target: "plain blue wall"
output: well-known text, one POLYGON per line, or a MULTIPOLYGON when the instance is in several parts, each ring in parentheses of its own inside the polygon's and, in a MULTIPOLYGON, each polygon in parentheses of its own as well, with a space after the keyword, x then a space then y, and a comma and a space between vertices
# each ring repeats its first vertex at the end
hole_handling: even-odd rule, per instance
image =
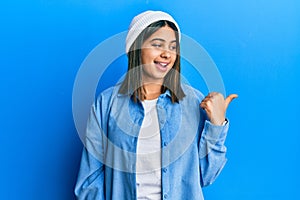
MULTIPOLYGON (((75 78, 81 64, 90 51, 102 41, 115 34, 126 30, 132 17, 138 13, 147 9, 162 10, 171 13, 180 25, 183 33, 193 38, 205 48, 218 67, 225 83, 227 93, 238 93, 240 97, 230 105, 227 115, 231 121, 231 127, 226 143, 228 150, 228 163, 215 183, 204 189, 206 199, 244 200, 257 199, 299 199, 300 157, 299 105, 300 45, 300 3, 296 0, 272 0, 268 1, 248 0, 241 1, 227 0, 183 0, 146 0, 113 0, 109 1, 89 0, 40 0, 22 1, 0 1, 0 50, 1 80, 0 89, 1 93, 0 130, 0 199, 38 199, 60 200, 74 199, 73 192, 80 160, 82 145, 75 128, 72 113, 72 91, 75 78)), ((115 75, 108 71, 106 79, 102 81, 102 87, 110 85, 115 75)), ((121 60, 117 65, 124 63, 118 74, 126 69, 125 62, 121 60)), ((191 78, 190 82, 197 85, 198 80, 191 78)))

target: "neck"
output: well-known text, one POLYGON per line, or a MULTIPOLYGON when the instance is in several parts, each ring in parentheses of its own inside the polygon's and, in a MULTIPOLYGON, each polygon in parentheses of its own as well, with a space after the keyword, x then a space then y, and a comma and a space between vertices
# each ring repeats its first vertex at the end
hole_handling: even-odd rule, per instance
POLYGON ((145 99, 149 100, 158 98, 161 93, 161 89, 162 85, 157 83, 146 83, 144 84, 143 85, 143 90, 145 95, 145 99))

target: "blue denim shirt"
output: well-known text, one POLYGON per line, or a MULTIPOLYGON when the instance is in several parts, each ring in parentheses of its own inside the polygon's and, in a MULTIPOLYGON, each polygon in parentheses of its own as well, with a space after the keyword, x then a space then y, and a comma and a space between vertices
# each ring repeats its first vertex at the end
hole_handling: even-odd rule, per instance
MULTIPOLYGON (((179 103, 172 103, 169 90, 159 96, 156 106, 157 110, 160 129, 161 141, 161 157, 162 161, 161 172, 161 199, 184 200, 199 200, 203 199, 202 189, 201 188, 210 184, 214 181, 222 169, 226 162, 226 148, 224 144, 229 124, 228 122, 223 126, 218 126, 211 124, 208 120, 204 110, 200 107, 200 103, 204 97, 200 92, 193 88, 183 84, 182 87, 186 95, 179 103)), ((130 94, 122 94, 118 93, 119 85, 107 89, 101 93, 93 105, 90 114, 87 125, 81 164, 75 189, 75 193, 78 199, 90 200, 136 200, 136 161, 137 139, 144 115, 144 111, 141 102, 135 103, 130 96, 130 94)), ((154 156, 150 154, 146 156, 154 156)))

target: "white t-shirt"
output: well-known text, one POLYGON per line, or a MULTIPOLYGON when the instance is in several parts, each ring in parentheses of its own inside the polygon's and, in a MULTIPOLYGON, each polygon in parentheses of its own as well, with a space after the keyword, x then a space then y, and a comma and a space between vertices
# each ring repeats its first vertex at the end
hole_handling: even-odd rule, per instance
POLYGON ((161 141, 159 125, 158 120, 156 107, 157 99, 153 100, 145 100, 142 102, 144 109, 144 114, 145 114, 141 129, 139 135, 137 145, 137 158, 136 167, 137 171, 136 175, 137 191, 137 199, 150 200, 161 200, 161 141))

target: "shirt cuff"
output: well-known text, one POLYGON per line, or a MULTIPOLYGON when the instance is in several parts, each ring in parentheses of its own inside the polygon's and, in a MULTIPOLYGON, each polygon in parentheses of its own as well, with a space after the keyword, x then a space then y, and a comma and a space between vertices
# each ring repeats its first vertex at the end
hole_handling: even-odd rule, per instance
POLYGON ((222 124, 222 126, 226 125, 228 122, 228 120, 226 118, 225 120, 222 124))
POLYGON ((226 137, 226 136, 228 129, 229 125, 229 121, 226 119, 223 123, 222 125, 215 125, 210 122, 211 121, 206 120, 204 125, 204 129, 205 137, 207 140, 219 140, 221 138, 226 137))

